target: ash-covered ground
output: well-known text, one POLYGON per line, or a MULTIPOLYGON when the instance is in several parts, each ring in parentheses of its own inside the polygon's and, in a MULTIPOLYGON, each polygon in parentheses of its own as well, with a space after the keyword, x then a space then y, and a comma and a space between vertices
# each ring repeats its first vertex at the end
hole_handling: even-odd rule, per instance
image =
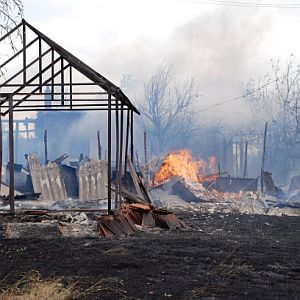
POLYGON ((23 274, 32 271, 39 271, 44 278, 55 277, 62 277, 65 283, 75 283, 78 289, 85 289, 102 280, 103 288, 88 295, 87 299, 288 299, 300 299, 300 217, 252 215, 216 214, 182 211, 178 214, 191 227, 186 230, 167 231, 156 228, 139 232, 129 237, 119 239, 89 238, 23 239, 0 240, 0 288, 4 289, 18 281, 23 274))

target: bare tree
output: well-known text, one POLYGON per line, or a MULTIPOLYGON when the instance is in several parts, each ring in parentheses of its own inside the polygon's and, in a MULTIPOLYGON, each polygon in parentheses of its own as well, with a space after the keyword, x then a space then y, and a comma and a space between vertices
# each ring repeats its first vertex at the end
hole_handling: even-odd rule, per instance
MULTIPOLYGON (((0 37, 6 34, 7 33, 17 25, 20 21, 22 17, 23 13, 23 5, 21 0, 0 0, 0 37)), ((15 44, 14 38, 10 35, 9 35, 6 40, 9 44, 13 51, 17 51, 15 44)), ((5 68, 1 68, 3 69, 0 69, 0 77, 4 76, 5 72, 5 68)), ((19 38, 21 35, 19 30, 17 30, 16 34, 19 38)), ((6 53, 1 53, 0 51, 0 56, 5 56, 8 54, 6 53)))
POLYGON ((277 61, 271 60, 272 68, 272 74, 267 74, 264 78, 264 83, 258 82, 257 87, 253 79, 249 84, 246 92, 257 91, 247 98, 248 102, 253 110, 255 120, 261 119, 264 123, 266 120, 270 121, 269 140, 269 155, 273 165, 272 168, 277 168, 277 172, 283 177, 287 177, 289 169, 289 165, 290 161, 295 159, 295 155, 300 158, 296 149, 296 143, 299 142, 300 134, 300 130, 299 126, 300 122, 299 106, 300 94, 300 66, 296 64, 296 59, 295 55, 291 55, 288 60, 284 63, 279 59, 277 61))
MULTIPOLYGON (((2 36, 8 32, 16 26, 20 21, 23 15, 23 7, 22 0, 0 0, 0 36, 2 36)), ((13 39, 10 37, 8 37, 8 41, 13 50, 16 50, 15 47, 13 39)), ((21 35, 19 31, 17 31, 17 35, 21 35)))
POLYGON ((144 98, 140 108, 141 113, 140 124, 144 130, 148 132, 149 138, 151 139, 154 152, 160 153, 173 147, 182 147, 190 136, 195 120, 195 103, 197 99, 195 92, 194 79, 187 79, 184 83, 175 78, 171 68, 161 67, 150 79, 144 86, 144 98))

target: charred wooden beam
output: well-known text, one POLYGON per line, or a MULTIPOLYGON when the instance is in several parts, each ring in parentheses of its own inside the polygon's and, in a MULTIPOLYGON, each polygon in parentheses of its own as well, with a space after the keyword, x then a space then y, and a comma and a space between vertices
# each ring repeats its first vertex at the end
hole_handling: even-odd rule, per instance
POLYGON ((1 106, 0 107, 0 195, 1 195, 2 179, 2 172, 3 156, 3 144, 2 127, 2 121, 1 106))
POLYGON ((112 174, 111 165, 111 137, 112 133, 111 124, 111 117, 112 113, 111 106, 111 94, 109 91, 108 96, 108 124, 107 129, 108 127, 108 132, 107 139, 108 137, 107 143, 108 147, 107 151, 108 163, 108 214, 110 215, 112 214, 111 199, 112 194, 111 193, 111 178, 112 174))
POLYGON ((131 119, 130 126, 131 132, 130 130, 131 142, 131 160, 133 164, 134 158, 134 130, 133 125, 134 127, 133 120, 133 111, 131 111, 131 119))
POLYGON ((247 176, 247 166, 248 160, 247 162, 248 158, 248 142, 246 139, 245 146, 245 152, 244 167, 244 173, 243 175, 245 175, 242 177, 246 178, 247 176))
POLYGON ((119 163, 119 180, 118 185, 119 189, 118 194, 119 192, 119 201, 121 201, 121 195, 122 179, 122 175, 123 157, 123 134, 124 112, 124 108, 122 103, 121 105, 121 109, 120 114, 121 112, 121 117, 120 124, 121 122, 120 133, 120 140, 119 163))
POLYGON ((127 110, 127 119, 126 128, 125 145, 125 154, 124 171, 124 183, 126 187, 127 179, 127 162, 128 150, 129 138, 129 134, 130 118, 130 110, 127 110))
POLYGON ((27 79, 26 78, 26 73, 27 65, 26 67, 27 62, 26 53, 26 27, 24 23, 23 23, 22 27, 23 31, 23 51, 22 49, 23 53, 23 83, 25 84, 27 79))
POLYGON ((101 160, 102 158, 102 150, 100 136, 100 132, 101 131, 97 130, 97 140, 98 156, 98 160, 101 160))
POLYGON ((263 146, 262 163, 261 170, 261 192, 263 193, 264 188, 263 175, 264 170, 265 166, 265 160, 266 146, 267 134, 268 126, 268 122, 266 122, 265 125, 264 135, 263 146))
POLYGON ((45 129, 44 134, 44 151, 45 161, 45 165, 49 164, 48 163, 48 156, 47 141, 47 129, 45 129))
MULTIPOLYGON (((119 170, 119 113, 118 100, 116 101, 115 120, 115 125, 116 135, 115 139, 116 147, 116 158, 115 156, 116 162, 115 170, 116 178, 116 183, 115 181, 116 189, 118 192, 119 188, 119 175, 120 177, 119 170)), ((117 208, 118 204, 119 197, 119 193, 117 192, 116 191, 115 196, 115 209, 117 208)))
POLYGON ((15 198, 14 189, 14 138, 13 117, 13 99, 11 95, 10 95, 8 99, 9 103, 9 152, 10 174, 9 191, 10 213, 14 215, 15 209, 15 201, 14 196, 15 198))

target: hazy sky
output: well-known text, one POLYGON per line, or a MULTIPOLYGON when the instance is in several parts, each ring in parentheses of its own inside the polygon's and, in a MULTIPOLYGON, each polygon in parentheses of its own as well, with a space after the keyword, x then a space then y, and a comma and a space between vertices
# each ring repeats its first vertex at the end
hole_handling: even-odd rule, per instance
MULTIPOLYGON (((83 59, 87 60, 95 67, 102 67, 97 65, 97 61, 101 62, 103 55, 106 60, 109 53, 117 53, 120 48, 128 51, 121 56, 125 59, 131 56, 130 51, 137 52, 144 46, 150 47, 144 59, 145 65, 149 60, 153 60, 151 53, 155 54, 154 60, 159 64, 166 59, 169 54, 176 49, 169 48, 167 53, 163 52, 161 56, 157 55, 157 48, 166 49, 168 43, 173 43, 177 33, 190 23, 200 20, 194 30, 202 31, 206 27, 211 26, 199 39, 203 38, 205 44, 206 35, 219 27, 229 31, 217 37, 222 45, 222 39, 228 38, 232 32, 232 38, 236 38, 235 31, 244 33, 245 48, 248 41, 251 46, 253 36, 257 35, 259 40, 255 41, 257 47, 248 53, 250 58, 258 55, 263 59, 267 60, 273 57, 286 56, 292 53, 298 54, 300 47, 300 42, 297 36, 300 25, 300 9, 288 9, 244 8, 202 4, 207 1, 201 0, 188 1, 180 0, 55 0, 24 0, 25 16, 28 22, 32 24, 83 59), (253 31, 247 36, 252 27, 253 31)), ((285 3, 281 0, 273 0, 263 1, 247 0, 242 2, 265 3, 285 3)), ((225 51, 229 41, 224 41, 223 48, 216 49, 221 52, 225 51)), ((115 57, 111 56, 109 62, 113 66, 115 57)), ((300 1, 290 0, 289 3, 300 3, 300 1)), ((132 70, 124 69, 122 73, 127 73, 132 70)), ((186 35, 190 34, 187 29, 186 35)), ((189 66, 186 67, 188 73, 189 66)), ((110 70, 104 70, 110 73, 110 70)), ((210 36, 210 40, 214 39, 210 36)))
MULTIPOLYGON (((245 127, 250 114, 245 108, 243 100, 215 108, 204 113, 200 111, 215 103, 241 95, 243 85, 250 78, 258 78, 270 71, 270 59, 281 58, 284 62, 292 52, 300 61, 300 40, 297 34, 300 28, 300 8, 289 9, 250 7, 236 7, 206 4, 209 2, 220 2, 220 0, 68 0, 23 0, 25 19, 59 44, 81 59, 117 85, 119 85, 124 74, 131 74, 141 81, 146 81, 160 65, 172 65, 176 76, 180 78, 193 77, 198 86, 199 100, 199 119, 202 123, 219 122, 239 128, 245 127)), ((84 120, 68 134, 70 139, 78 134, 79 127, 87 134, 87 127, 92 138, 95 134, 95 128, 99 128, 99 117, 87 114, 84 120)), ((231 2, 264 4, 269 3, 288 3, 300 5, 300 1, 292 0, 226 0, 231 2)), ((134 105, 142 100, 142 95, 130 95, 134 105)))
MULTIPOLYGON (((206 4, 206 0, 84 0, 24 0, 26 20, 74 54, 89 64, 117 85, 119 85, 123 75, 129 73, 145 81, 161 64, 172 64, 178 76, 193 76, 199 84, 199 93, 203 94, 201 108, 224 99, 240 95, 242 84, 250 78, 258 78, 270 70, 270 59, 277 58, 287 59, 292 52, 300 58, 300 40, 297 35, 300 28, 300 9, 289 9, 246 7, 234 7, 206 4)), ((285 3, 300 4, 300 1, 266 0, 242 0, 238 2, 265 3, 285 3)))

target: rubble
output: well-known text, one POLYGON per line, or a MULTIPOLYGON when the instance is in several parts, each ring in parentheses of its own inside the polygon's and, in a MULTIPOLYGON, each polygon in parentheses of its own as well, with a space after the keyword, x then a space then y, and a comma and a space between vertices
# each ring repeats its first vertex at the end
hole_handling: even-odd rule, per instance
POLYGON ((67 223, 59 222, 58 227, 59 235, 63 237, 73 237, 77 238, 86 237, 99 237, 98 233, 97 232, 97 222, 94 222, 94 224, 86 225, 85 224, 67 223))
POLYGON ((269 211, 269 207, 267 203, 261 198, 260 198, 258 194, 252 193, 242 193, 239 201, 233 202, 232 207, 232 208, 240 213, 249 214, 265 214, 269 211))
POLYGON ((224 177, 224 174, 216 171, 215 162, 215 157, 208 158, 208 162, 201 160, 195 159, 188 150, 178 150, 166 155, 164 159, 153 160, 153 170, 151 170, 151 165, 146 165, 152 175, 152 185, 150 192, 153 201, 160 207, 166 207, 169 209, 177 209, 201 211, 208 213, 228 213, 251 214, 284 214, 299 215, 298 208, 300 208, 300 176, 293 178, 291 184, 288 194, 274 184, 271 173, 263 170, 261 172, 263 187, 263 193, 258 191, 258 178, 236 178, 228 176, 224 177), (204 170, 208 170, 212 173, 205 176, 204 170))
POLYGON ((7 223, 3 225, 3 234, 4 238, 8 239, 17 238, 58 238, 57 224, 49 222, 43 222, 39 223, 31 222, 25 222, 21 223, 14 222, 10 223, 7 223))
POLYGON ((289 187, 288 192, 289 195, 295 192, 295 191, 299 191, 300 189, 300 175, 292 177, 291 182, 289 187))
POLYGON ((187 226, 172 212, 165 209, 157 209, 154 205, 149 203, 150 199, 148 192, 146 192, 141 180, 132 168, 130 172, 135 178, 135 185, 138 184, 140 188, 140 194, 139 196, 127 191, 127 194, 122 192, 125 196, 123 201, 114 215, 99 215, 100 211, 96 210, 88 215, 83 211, 76 213, 59 212, 44 210, 23 211, 19 222, 12 223, 8 222, 3 224, 2 229, 2 234, 5 238, 38 237, 44 238, 63 237, 97 237, 101 236, 108 237, 114 236, 118 237, 130 235, 138 231, 140 226, 144 229, 157 227, 166 230, 180 228, 184 228, 187 226))
POLYGON ((287 207, 282 208, 276 207, 271 207, 268 212, 268 215, 279 216, 300 216, 300 209, 296 208, 298 209, 287 207))
POLYGON ((270 195, 262 194, 260 192, 242 191, 237 193, 219 192, 213 189, 211 190, 205 189, 202 184, 191 182, 182 178, 180 179, 176 177, 170 180, 164 184, 152 189, 150 192, 153 199, 156 200, 160 207, 166 207, 169 209, 189 209, 211 213, 229 213, 252 214, 257 214, 296 215, 300 215, 299 211, 297 209, 300 201, 296 199, 282 200, 270 195), (196 197, 197 201, 195 202, 186 201, 185 197, 180 197, 178 193, 171 187, 180 180, 182 186, 196 197))
MULTIPOLYGON (((20 193, 33 193, 33 190, 32 179, 28 171, 20 164, 14 164, 14 168, 15 186, 15 190, 16 190, 20 193)), ((9 161, 6 165, 4 164, 2 168, 2 177, 4 181, 4 184, 8 186, 9 184, 9 172, 10 164, 9 161)))
POLYGON ((277 191, 274 183, 272 178, 272 174, 271 173, 266 171, 262 171, 261 173, 263 184, 263 192, 268 195, 270 195, 276 197, 277 195, 277 191))
MULTIPOLYGON (((31 237, 35 236, 48 238, 49 237, 119 237, 131 235, 138 231, 150 231, 169 230, 186 228, 185 224, 173 213, 177 210, 191 210, 205 213, 240 214, 285 215, 300 216, 300 191, 296 183, 296 179, 292 180, 289 197, 278 197, 278 189, 274 184, 270 173, 264 172, 264 193, 257 192, 257 184, 258 178, 252 179, 221 177, 214 173, 210 175, 194 175, 190 172, 195 169, 186 167, 185 173, 193 176, 172 176, 171 169, 166 165, 168 172, 162 174, 170 177, 162 183, 153 185, 149 192, 145 187, 143 178, 136 171, 131 161, 127 156, 128 170, 128 183, 117 190, 114 183, 112 189, 114 193, 121 193, 118 198, 122 201, 115 204, 113 199, 112 206, 116 208, 113 215, 107 215, 107 162, 90 160, 79 163, 77 175, 72 167, 63 168, 58 162, 48 162, 45 166, 41 166, 35 155, 29 155, 28 159, 34 190, 40 193, 16 195, 16 207, 27 209, 18 211, 23 216, 21 222, 7 222, 2 225, 2 235, 8 238, 31 237), (67 198, 70 194, 76 195, 75 191, 68 190, 65 183, 80 191, 77 198, 67 198), (78 177, 78 186, 73 186, 78 177), (55 213, 55 209, 60 211, 55 213)), ((8 205, 8 198, 2 197, 3 205, 8 205)), ((117 183, 116 178, 112 178, 113 182, 117 183)), ((179 168, 175 172, 180 173, 179 168)), ((156 164, 155 168, 159 170, 156 164)))
POLYGON ((210 190, 214 189, 219 192, 222 192, 237 193, 240 191, 256 191, 257 189, 258 178, 236 178, 228 176, 229 177, 224 177, 218 176, 214 182, 210 182, 204 185, 210 190))
MULTIPOLYGON (((194 202, 202 202, 201 198, 195 195, 188 186, 187 184, 184 184, 180 177, 172 177, 170 180, 163 184, 158 185, 151 189, 151 195, 158 200, 160 196, 164 194, 164 193, 170 195, 174 195, 180 198, 180 199, 184 199, 184 201, 189 203, 194 202)), ((195 190, 194 186, 193 189, 195 190)))
POLYGON ((156 226, 164 229, 168 229, 185 228, 186 226, 173 212, 166 210, 162 209, 158 209, 151 205, 137 204, 130 204, 122 203, 120 211, 118 215, 112 216, 103 216, 98 219, 99 225, 100 234, 106 237, 113 236, 124 236, 132 234, 138 230, 138 226, 147 227, 154 227, 156 226))

